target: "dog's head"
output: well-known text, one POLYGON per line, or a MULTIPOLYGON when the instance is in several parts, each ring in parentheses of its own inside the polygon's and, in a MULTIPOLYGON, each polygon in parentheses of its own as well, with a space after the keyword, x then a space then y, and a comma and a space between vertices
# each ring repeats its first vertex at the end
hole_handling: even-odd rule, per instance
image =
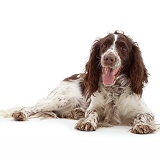
POLYGON ((105 37, 95 41, 91 49, 90 57, 88 62, 86 63, 85 70, 84 84, 85 84, 87 95, 90 96, 98 89, 98 85, 100 78, 102 79, 102 83, 106 86, 113 86, 117 78, 120 74, 126 74, 130 80, 131 86, 132 91, 138 95, 142 95, 144 84, 148 82, 148 73, 142 59, 140 50, 137 44, 129 37, 124 34, 117 31, 113 32, 115 33, 110 33, 105 37))

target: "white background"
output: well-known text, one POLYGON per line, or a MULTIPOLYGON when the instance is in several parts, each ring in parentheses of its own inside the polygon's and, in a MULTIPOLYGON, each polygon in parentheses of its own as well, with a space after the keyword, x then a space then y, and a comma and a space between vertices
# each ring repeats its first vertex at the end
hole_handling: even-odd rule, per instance
MULTIPOLYGON (((106 36, 108 32, 113 32, 116 30, 122 30, 128 35, 132 37, 139 45, 141 49, 145 64, 150 74, 149 82, 144 91, 144 99, 153 111, 156 116, 157 123, 160 123, 159 88, 160 88, 159 77, 160 70, 159 57, 160 53, 159 49, 160 25, 159 20, 160 12, 158 0, 136 0, 132 1, 126 0, 59 0, 26 0, 0 0, 0 109, 7 109, 17 105, 32 106, 40 99, 47 96, 48 93, 57 86, 61 80, 73 74, 82 72, 87 61, 92 43, 96 37, 102 37, 106 36)), ((76 131, 74 128, 76 121, 68 120, 42 120, 36 119, 25 122, 15 122, 10 119, 0 119, 0 156, 5 160, 15 159, 20 160, 44 159, 48 160, 53 159, 136 159, 159 159, 158 149, 160 142, 160 131, 150 135, 134 135, 129 132, 130 127, 122 127, 102 128, 92 133, 76 131)))

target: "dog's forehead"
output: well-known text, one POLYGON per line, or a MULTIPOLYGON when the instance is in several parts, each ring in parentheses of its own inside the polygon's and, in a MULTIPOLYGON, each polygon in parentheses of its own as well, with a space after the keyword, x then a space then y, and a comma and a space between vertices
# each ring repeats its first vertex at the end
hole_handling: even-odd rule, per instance
POLYGON ((105 37, 104 36, 103 41, 110 40, 114 42, 115 41, 122 40, 126 40, 126 36, 123 34, 117 33, 119 34, 111 33, 109 34, 105 37))

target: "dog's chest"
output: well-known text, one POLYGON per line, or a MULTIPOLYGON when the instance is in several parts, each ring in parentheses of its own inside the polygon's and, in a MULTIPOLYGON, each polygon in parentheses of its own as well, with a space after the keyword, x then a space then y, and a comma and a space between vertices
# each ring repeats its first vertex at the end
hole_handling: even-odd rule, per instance
POLYGON ((122 76, 118 78, 114 85, 110 86, 105 86, 102 84, 100 85, 100 89, 104 103, 107 105, 110 103, 113 103, 111 104, 115 105, 119 99, 121 95, 126 94, 131 94, 129 87, 130 83, 128 79, 124 76, 122 74, 122 76))
POLYGON ((107 123, 117 124, 121 123, 121 117, 120 119, 121 112, 120 114, 121 110, 119 107, 121 107, 120 102, 121 104, 121 97, 125 95, 126 95, 126 97, 132 94, 130 87, 130 83, 128 79, 124 76, 125 77, 121 77, 118 79, 117 80, 114 85, 110 86, 105 86, 102 84, 100 88, 101 92, 101 99, 103 104, 104 110, 104 118, 107 123))

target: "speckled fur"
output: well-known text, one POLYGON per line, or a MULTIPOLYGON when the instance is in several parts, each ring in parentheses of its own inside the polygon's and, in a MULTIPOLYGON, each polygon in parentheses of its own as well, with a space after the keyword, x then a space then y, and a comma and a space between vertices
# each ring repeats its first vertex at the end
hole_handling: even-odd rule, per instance
POLYGON ((50 93, 46 99, 41 100, 33 107, 25 107, 15 111, 12 115, 15 120, 22 121, 26 120, 30 117, 36 116, 45 117, 63 118, 78 119, 83 118, 76 124, 75 128, 79 130, 86 131, 95 131, 99 126, 102 127, 125 124, 126 125, 131 125, 134 127, 130 131, 133 133, 139 133, 141 134, 154 132, 157 129, 154 125, 154 117, 151 111, 143 101, 143 99, 131 91, 129 79, 124 75, 120 75, 113 86, 109 86, 107 87, 102 84, 100 79, 98 90, 90 98, 87 102, 81 91, 80 83, 83 79, 80 77, 74 80, 68 81, 62 81, 58 87, 50 93), (145 117, 141 118, 141 122, 139 117, 145 117), (89 103, 90 99, 92 101, 89 103), (143 127, 144 124, 144 130, 143 127))

